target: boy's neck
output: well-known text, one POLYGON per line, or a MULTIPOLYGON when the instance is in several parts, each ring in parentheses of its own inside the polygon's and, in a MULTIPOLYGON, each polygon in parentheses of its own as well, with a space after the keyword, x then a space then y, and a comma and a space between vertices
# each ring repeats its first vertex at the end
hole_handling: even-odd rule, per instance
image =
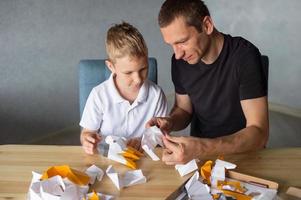
POLYGON ((121 97, 122 97, 126 100, 129 101, 130 104, 132 104, 136 99, 138 95, 139 91, 138 89, 138 91, 133 93, 134 92, 130 92, 124 88, 117 82, 115 78, 113 78, 115 86, 117 90, 121 97))

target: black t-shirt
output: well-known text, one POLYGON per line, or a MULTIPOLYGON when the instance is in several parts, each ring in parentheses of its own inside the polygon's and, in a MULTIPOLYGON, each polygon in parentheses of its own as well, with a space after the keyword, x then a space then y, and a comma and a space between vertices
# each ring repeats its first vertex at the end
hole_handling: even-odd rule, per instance
POLYGON ((201 61, 197 64, 191 65, 182 59, 176 60, 173 54, 172 59, 172 80, 174 84, 176 93, 189 95, 193 106, 194 113, 198 120, 198 124, 200 131, 196 133, 192 133, 193 136, 212 138, 231 134, 246 127, 246 120, 240 102, 242 100, 256 98, 266 96, 267 92, 267 84, 264 77, 261 59, 261 55, 258 49, 250 42, 240 37, 233 37, 229 35, 224 35, 224 44, 220 54, 214 63, 207 65, 201 61))

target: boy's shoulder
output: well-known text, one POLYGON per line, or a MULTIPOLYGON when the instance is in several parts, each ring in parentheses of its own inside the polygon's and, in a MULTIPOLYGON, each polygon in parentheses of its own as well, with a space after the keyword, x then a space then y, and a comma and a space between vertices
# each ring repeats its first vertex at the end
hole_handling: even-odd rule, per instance
POLYGON ((155 83, 150 80, 147 79, 146 81, 149 86, 149 91, 152 92, 162 92, 162 88, 155 83))
POLYGON ((109 78, 108 80, 106 80, 92 88, 92 91, 90 92, 99 93, 97 94, 105 93, 110 91, 110 87, 111 87, 109 82, 109 78))

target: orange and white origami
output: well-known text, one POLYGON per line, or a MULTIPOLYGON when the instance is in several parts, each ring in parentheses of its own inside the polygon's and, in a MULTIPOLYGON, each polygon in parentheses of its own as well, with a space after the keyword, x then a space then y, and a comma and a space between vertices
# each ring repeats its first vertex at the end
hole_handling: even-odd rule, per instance
POLYGON ((139 160, 142 155, 143 157, 143 154, 137 150, 133 148, 126 145, 126 141, 127 141, 124 137, 112 136, 107 136, 105 140, 108 145, 109 143, 109 148, 107 157, 110 159, 123 164, 133 169, 137 169, 137 165, 136 165, 135 161, 139 160))

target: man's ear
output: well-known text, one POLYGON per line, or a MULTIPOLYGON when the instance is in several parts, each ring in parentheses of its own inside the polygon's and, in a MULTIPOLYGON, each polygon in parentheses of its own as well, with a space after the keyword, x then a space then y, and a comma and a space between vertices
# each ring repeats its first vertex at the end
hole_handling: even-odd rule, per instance
POLYGON ((211 35, 214 29, 214 26, 212 18, 209 16, 205 16, 203 20, 203 30, 207 35, 211 35))
POLYGON ((113 63, 109 60, 105 60, 105 63, 109 69, 113 74, 115 73, 115 69, 113 63))

